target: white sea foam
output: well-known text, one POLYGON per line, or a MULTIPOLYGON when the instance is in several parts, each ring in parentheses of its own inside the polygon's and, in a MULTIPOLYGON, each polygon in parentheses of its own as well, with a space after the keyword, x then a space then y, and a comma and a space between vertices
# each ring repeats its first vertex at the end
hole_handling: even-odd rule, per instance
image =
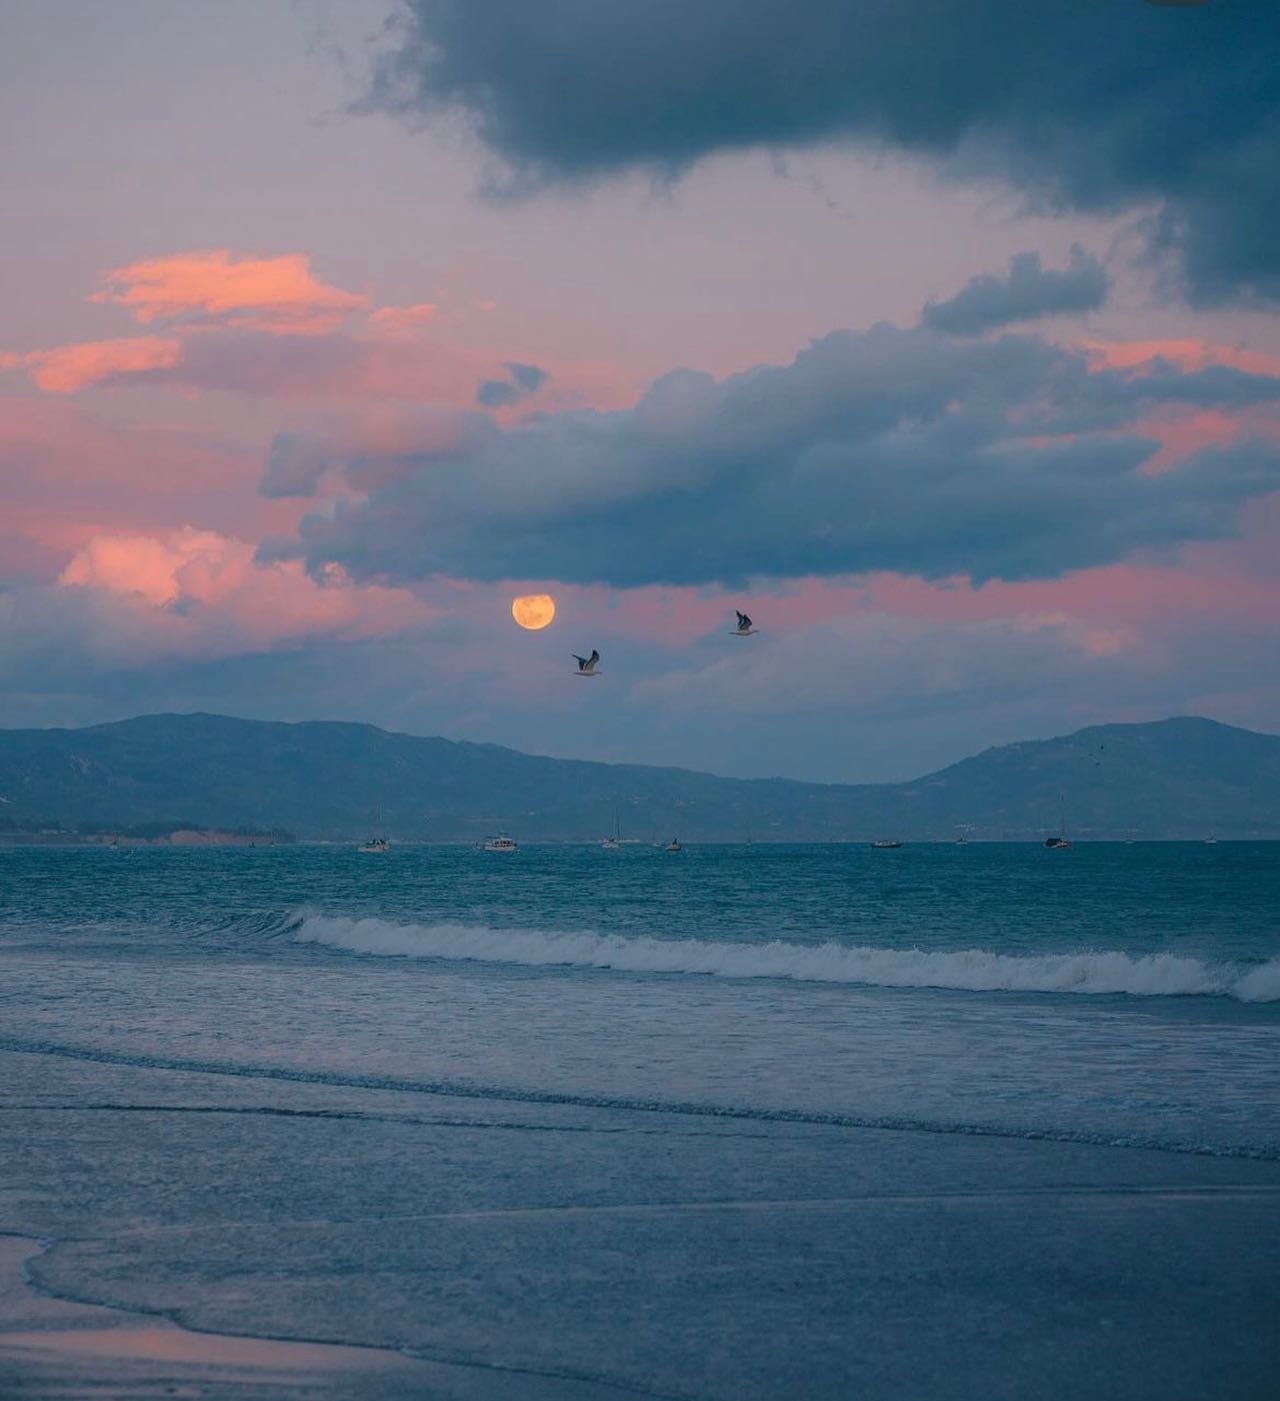
POLYGON ((1241 975, 1231 988, 1231 994, 1243 1001, 1258 1002, 1268 1002, 1280 1000, 1280 958, 1275 958, 1264 964, 1256 966, 1241 975))
POLYGON ((479 961, 530 966, 562 966, 664 974, 689 974, 834 983, 969 990, 1153 996, 1230 996, 1243 1001, 1264 1002, 1280 999, 1280 958, 1262 965, 1210 964, 1195 958, 1166 954, 1136 956, 1117 951, 1035 955, 1007 955, 980 949, 938 952, 843 945, 831 942, 816 946, 776 941, 762 944, 626 937, 593 933, 497 929, 453 923, 424 925, 395 923, 373 918, 353 919, 312 914, 302 918, 294 937, 370 955, 479 961))

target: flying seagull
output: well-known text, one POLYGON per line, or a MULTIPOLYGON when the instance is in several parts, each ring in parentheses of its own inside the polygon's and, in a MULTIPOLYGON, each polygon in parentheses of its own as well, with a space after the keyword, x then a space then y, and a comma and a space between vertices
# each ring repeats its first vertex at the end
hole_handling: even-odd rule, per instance
POLYGON ((577 662, 579 676, 592 677, 598 674, 595 669, 600 659, 598 651, 593 649, 589 657, 584 657, 572 654, 577 662))
POLYGON ((741 611, 735 609, 737 620, 737 628, 733 635, 743 637, 750 635, 755 631, 751 618, 741 611))

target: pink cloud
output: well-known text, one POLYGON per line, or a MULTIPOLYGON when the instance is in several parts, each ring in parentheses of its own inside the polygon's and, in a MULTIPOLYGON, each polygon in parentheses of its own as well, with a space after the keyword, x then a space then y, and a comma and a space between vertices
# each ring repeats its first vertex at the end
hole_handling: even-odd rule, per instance
MULTIPOLYGON (((1166 471, 1183 458, 1203 448, 1227 445, 1242 436, 1242 416, 1234 416, 1212 410, 1199 411, 1182 409, 1171 411, 1140 421, 1134 425, 1134 431, 1161 441, 1161 449, 1144 466, 1144 471, 1151 473, 1166 471)), ((1259 423, 1253 428, 1253 432, 1266 432, 1265 426, 1259 423)))
POLYGON ((104 280, 107 286, 90 300, 125 306, 140 324, 191 319, 290 335, 324 334, 336 328, 349 314, 367 307, 369 298, 325 283, 312 274, 308 255, 298 253, 262 258, 236 258, 226 248, 188 252, 140 261, 108 272, 104 280))
POLYGON ((1082 341, 1078 344, 1086 353, 1095 368, 1126 369, 1148 365, 1157 360, 1164 360, 1187 372, 1220 365, 1259 375, 1280 375, 1280 357, 1192 338, 1128 342, 1082 341))
MULTIPOLYGON (((1280 438, 1280 423, 1273 405, 1255 405, 1228 412, 1169 404, 1131 424, 1131 431, 1159 440, 1161 448, 1144 466, 1143 471, 1157 474, 1168 470, 1183 458, 1203 448, 1221 447, 1246 437, 1280 438)), ((1081 341, 1080 346, 1088 356, 1091 370, 1152 370, 1161 360, 1189 373, 1220 366, 1255 375, 1280 376, 1280 356, 1193 338, 1125 342, 1081 341)))
MULTIPOLYGON (((22 370, 46 393, 64 393, 129 384, 169 387, 184 392, 224 391, 264 398, 341 400, 349 404, 396 399, 473 406, 478 383, 501 375, 511 359, 543 366, 552 378, 542 397, 543 409, 583 407, 618 408, 633 402, 642 385, 639 373, 591 360, 549 362, 537 344, 494 346, 455 316, 442 326, 435 301, 370 308, 369 297, 325 283, 313 274, 308 254, 237 258, 225 247, 141 260, 111 271, 90 301, 125 307, 140 324, 170 323, 171 334, 72 343, 43 350, 0 355, 0 370, 22 370)), ((519 405, 498 418, 525 412, 519 405)))
POLYGON ((92 539, 73 557, 59 576, 59 583, 68 586, 94 587, 118 593, 135 594, 155 605, 166 605, 177 601, 183 592, 177 576, 188 567, 201 561, 225 563, 228 543, 225 538, 209 532, 197 532, 188 527, 166 540, 142 536, 99 536, 92 539))
POLYGON ((248 538, 289 530, 302 510, 298 503, 264 500, 256 491, 261 469, 261 445, 230 442, 213 433, 172 426, 109 423, 87 412, 74 400, 0 395, 0 495, 0 570, 8 568, 50 579, 92 536, 167 532, 194 518, 209 528, 248 538))
POLYGON ((106 387, 131 377, 174 368, 182 359, 182 341, 171 337, 139 337, 70 344, 49 350, 0 357, 0 369, 20 368, 26 370, 38 387, 49 393, 72 393, 90 386, 106 387))
MULTIPOLYGON (((52 350, 0 358, 0 368, 23 369, 47 392, 65 392, 130 384, 166 387, 187 393, 217 391, 294 401, 340 401, 350 404, 397 400, 474 407, 477 384, 501 374, 506 360, 540 358, 528 352, 500 353, 488 348, 395 333, 362 335, 341 331, 303 336, 258 330, 205 328, 174 338, 140 338, 69 345, 52 350)), ((613 367, 593 362, 550 363, 551 386, 542 396, 549 407, 622 407, 633 402, 638 385, 613 367)), ((519 416, 521 405, 497 418, 519 416)))
POLYGON ((375 331, 385 335, 394 336, 416 332, 434 318, 438 309, 435 303, 421 303, 403 307, 386 306, 371 312, 367 318, 367 324, 375 331))
POLYGON ((405 589, 354 585, 340 569, 329 570, 321 581, 309 577, 298 562, 258 563, 252 543, 188 526, 162 535, 100 535, 88 541, 67 564, 57 580, 62 589, 78 590, 129 607, 130 637, 144 636, 148 654, 223 655, 264 649, 320 634, 346 640, 388 635, 428 621, 437 613, 405 589))

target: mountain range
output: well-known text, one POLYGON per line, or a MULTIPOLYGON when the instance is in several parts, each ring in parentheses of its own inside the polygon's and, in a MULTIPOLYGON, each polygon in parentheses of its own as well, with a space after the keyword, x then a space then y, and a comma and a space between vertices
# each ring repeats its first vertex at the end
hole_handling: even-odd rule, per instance
POLYGON ((494 745, 404 735, 361 724, 260 722, 207 714, 166 714, 74 729, 0 730, 0 834, 178 829, 286 831, 302 839, 343 840, 367 836, 380 824, 393 840, 474 841, 504 829, 521 840, 585 841, 611 832, 616 811, 624 838, 694 841, 797 841, 901 839, 1027 838, 1066 828, 1072 836, 1110 838, 1280 837, 1280 738, 1194 717, 1092 727, 1061 737, 1002 745, 910 782, 857 785, 731 779, 683 769, 549 759, 494 745))

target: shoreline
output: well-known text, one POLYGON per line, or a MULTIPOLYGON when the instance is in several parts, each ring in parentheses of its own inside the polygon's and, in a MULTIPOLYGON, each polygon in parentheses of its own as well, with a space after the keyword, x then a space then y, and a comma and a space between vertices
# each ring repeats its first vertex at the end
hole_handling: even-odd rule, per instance
POLYGON ((1268 1242, 1280 1207, 1280 1164, 1079 1145, 781 1122, 672 1122, 632 1106, 547 1105, 476 1103, 465 1120, 424 1087, 262 1081, 163 1066, 77 1062, 39 1053, 4 1058, 14 1092, 6 1118, 12 1160, 0 1208, 0 1394, 15 1401, 147 1401, 164 1396, 329 1401, 615 1401, 626 1395, 732 1401, 788 1395, 1012 1401, 1045 1375, 1065 1379, 1087 1345, 1091 1361, 1059 1395, 1197 1401, 1212 1377, 1242 1401, 1269 1395, 1277 1357, 1266 1330, 1276 1296, 1268 1242))
POLYGON ((163 1314, 65 1299, 40 1289, 30 1278, 29 1265, 58 1243, 0 1231, 0 1382, 6 1396, 49 1395, 51 1385, 66 1389, 61 1394, 75 1394, 78 1387, 92 1387, 94 1397, 137 1396, 137 1386, 201 1383, 253 1388, 253 1395, 265 1395, 264 1387, 327 1386, 355 1376, 376 1381, 384 1376, 405 1384, 427 1384, 437 1366, 391 1349, 203 1331, 182 1326, 163 1314))

